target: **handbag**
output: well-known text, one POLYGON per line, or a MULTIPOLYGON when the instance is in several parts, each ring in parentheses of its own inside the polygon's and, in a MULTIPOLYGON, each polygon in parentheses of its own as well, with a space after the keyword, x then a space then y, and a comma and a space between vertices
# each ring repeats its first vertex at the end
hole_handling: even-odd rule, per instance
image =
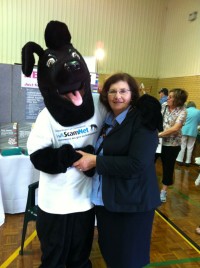
POLYGON ((157 151, 155 152, 160 154, 162 150, 162 145, 163 139, 161 138, 159 138, 159 142, 156 150, 157 151))
MULTIPOLYGON (((156 153, 159 153, 160 154, 162 150, 163 137, 162 139, 160 136, 159 140, 158 147, 157 145, 156 153)), ((166 104, 163 114, 163 119, 166 111, 167 106, 166 104)))

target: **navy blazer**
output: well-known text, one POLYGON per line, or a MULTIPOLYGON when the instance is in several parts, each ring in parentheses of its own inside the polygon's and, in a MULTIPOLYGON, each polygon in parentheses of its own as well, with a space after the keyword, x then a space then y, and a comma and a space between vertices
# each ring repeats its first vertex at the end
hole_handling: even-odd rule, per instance
POLYGON ((103 156, 97 156, 97 172, 102 175, 102 196, 105 207, 109 210, 115 212, 142 212, 154 209, 161 204, 159 190, 154 161, 155 157, 155 153, 158 143, 158 130, 148 130, 143 124, 141 115, 139 111, 133 108, 127 115, 122 124, 116 126, 105 138, 103 144, 103 156))

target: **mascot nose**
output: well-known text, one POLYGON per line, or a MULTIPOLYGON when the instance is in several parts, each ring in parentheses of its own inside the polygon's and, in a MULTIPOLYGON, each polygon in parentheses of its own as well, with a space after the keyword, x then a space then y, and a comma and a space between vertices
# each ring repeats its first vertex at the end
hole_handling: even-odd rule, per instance
POLYGON ((72 73, 70 72, 74 72, 80 70, 81 67, 79 62, 77 61, 70 61, 72 62, 68 62, 64 63, 64 68, 66 71, 72 73))

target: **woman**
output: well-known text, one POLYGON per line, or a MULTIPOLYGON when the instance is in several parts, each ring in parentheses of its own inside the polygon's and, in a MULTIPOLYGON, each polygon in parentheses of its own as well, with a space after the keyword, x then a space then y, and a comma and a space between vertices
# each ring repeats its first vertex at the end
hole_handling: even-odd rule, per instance
POLYGON ((156 148, 158 144, 157 123, 160 119, 161 115, 161 107, 159 101, 150 96, 145 95, 139 99, 139 91, 138 86, 134 78, 128 74, 124 73, 117 73, 108 78, 103 86, 100 98, 101 102, 106 106, 109 112, 105 122, 104 127, 96 145, 96 155, 86 154, 79 151, 83 156, 80 160, 74 163, 74 166, 84 171, 96 166, 96 173, 93 179, 92 201, 95 205, 100 249, 106 263, 109 268, 140 268, 149 263, 150 257, 150 241, 155 208, 160 205, 159 192, 155 169, 154 160, 156 148), (153 113, 146 114, 148 106, 153 113))
POLYGON ((186 152, 185 166, 190 166, 192 155, 193 150, 196 139, 198 133, 198 129, 197 128, 200 123, 200 110, 196 109, 196 105, 193 101, 189 101, 186 106, 187 110, 187 115, 185 124, 182 129, 182 134, 181 149, 176 160, 178 164, 178 165, 182 166, 184 164, 183 161, 186 152))
MULTIPOLYGON (((163 128, 164 130, 159 133, 159 137, 163 138, 162 149, 160 156, 161 158, 163 170, 162 188, 160 194, 161 202, 166 202, 168 185, 169 186, 173 184, 174 166, 179 152, 181 148, 181 139, 182 135, 181 133, 181 129, 185 122, 187 113, 184 105, 187 99, 188 94, 185 90, 178 88, 169 91, 168 101, 162 105, 163 123, 163 128)), ((157 154, 156 158, 159 156, 157 154)))

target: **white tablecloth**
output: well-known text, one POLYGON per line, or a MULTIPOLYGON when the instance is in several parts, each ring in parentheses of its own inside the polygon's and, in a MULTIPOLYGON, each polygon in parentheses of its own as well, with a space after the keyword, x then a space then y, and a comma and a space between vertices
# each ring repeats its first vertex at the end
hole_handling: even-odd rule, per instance
MULTIPOLYGON (((0 183, 3 205, 3 209, 5 213, 9 213, 11 214, 24 212, 25 210, 27 199, 28 189, 28 185, 34 182, 39 180, 39 172, 33 166, 30 160, 29 156, 21 155, 14 156, 0 156, 0 183)), ((0 214, 2 209, 0 204, 0 214)), ((0 202, 1 204, 1 199, 0 202)))

